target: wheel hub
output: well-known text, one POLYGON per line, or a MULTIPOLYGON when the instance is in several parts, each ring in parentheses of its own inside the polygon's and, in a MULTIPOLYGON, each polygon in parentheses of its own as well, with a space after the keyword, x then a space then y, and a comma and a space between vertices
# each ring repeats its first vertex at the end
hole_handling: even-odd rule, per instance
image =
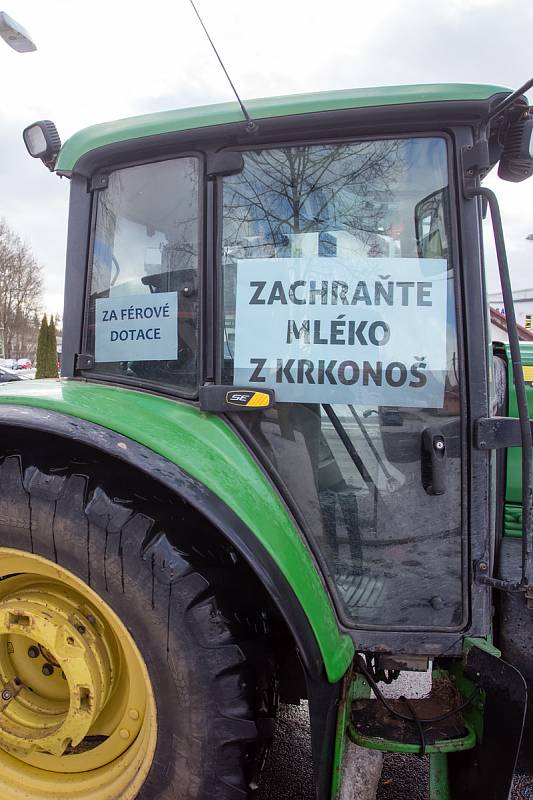
POLYGON ((146 779, 155 753, 157 733, 157 718, 155 700, 146 665, 128 629, 112 608, 93 590, 68 570, 39 556, 14 549, 0 548, 0 797, 4 800, 125 800, 133 800, 146 779))
POLYGON ((23 637, 19 645, 27 644, 29 651, 34 641, 38 643, 41 656, 46 658, 40 673, 49 678, 59 669, 68 685, 69 703, 51 698, 38 689, 44 683, 38 674, 32 681, 31 671, 37 672, 43 659, 33 658, 31 666, 23 676, 13 674, 14 663, 0 664, 0 682, 3 687, 18 678, 19 692, 5 705, 0 718, 0 746, 14 754, 27 753, 36 750, 60 756, 70 748, 76 748, 88 734, 108 699, 112 683, 112 667, 108 650, 102 637, 77 606, 69 593, 50 581, 27 586, 25 575, 6 579, 2 588, 9 590, 0 603, 0 635, 23 637))

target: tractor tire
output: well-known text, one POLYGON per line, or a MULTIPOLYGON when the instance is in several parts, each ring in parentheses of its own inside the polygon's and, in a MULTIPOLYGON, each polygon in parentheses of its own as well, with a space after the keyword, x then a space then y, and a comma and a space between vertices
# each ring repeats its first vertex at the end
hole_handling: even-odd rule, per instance
MULTIPOLYGON (((56 772, 50 777, 45 760, 53 756, 38 744, 29 755, 15 752, 2 718, 12 706, 0 711, 0 795, 3 800, 57 800, 61 798, 125 800, 136 797, 146 800, 240 800, 250 797, 273 724, 275 695, 265 613, 229 613, 225 585, 238 597, 234 577, 219 569, 213 584, 207 571, 195 569, 177 544, 181 531, 171 528, 162 498, 144 496, 116 473, 121 471, 83 459, 42 467, 34 456, 11 452, 0 463, 0 571, 0 594, 0 622, 5 617, 0 637, 0 666, 13 650, 13 641, 22 642, 35 660, 19 669, 30 670, 34 663, 56 674, 61 667, 64 684, 68 662, 42 646, 36 636, 32 651, 20 625, 32 625, 36 582, 48 606, 60 601, 84 616, 84 624, 75 626, 84 634, 97 617, 103 619, 95 639, 108 630, 107 652, 118 649, 121 666, 107 676, 109 681, 122 679, 122 671, 135 670, 119 689, 126 694, 142 672, 145 676, 146 708, 152 700, 154 713, 146 737, 154 743, 138 755, 127 779, 111 772, 114 766, 97 759, 106 735, 88 735, 73 752, 55 753, 56 772), (80 761, 80 772, 73 771, 68 759, 83 759, 85 746, 87 761, 80 761), (9 622, 18 636, 10 636, 9 622)), ((36 697, 27 678, 13 704, 25 695, 36 697)), ((46 620, 36 618, 45 631, 46 620)), ((76 644, 86 642, 75 633, 76 644)), ((113 716, 104 709, 101 719, 113 716)), ((85 710, 93 708, 86 698, 85 710)), ((120 727, 120 737, 129 733, 120 727)))

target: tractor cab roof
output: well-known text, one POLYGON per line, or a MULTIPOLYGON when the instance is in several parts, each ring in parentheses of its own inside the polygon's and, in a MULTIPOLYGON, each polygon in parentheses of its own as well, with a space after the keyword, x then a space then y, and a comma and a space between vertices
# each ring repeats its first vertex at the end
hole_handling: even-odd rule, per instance
MULTIPOLYGON (((351 89, 248 100, 246 106, 251 118, 256 121, 326 112, 424 104, 460 103, 482 105, 485 109, 494 96, 511 93, 510 89, 495 85, 467 84, 421 84, 413 85, 351 89)), ((239 123, 243 121, 242 111, 236 101, 211 105, 160 112, 97 124, 79 131, 66 141, 59 154, 55 169, 59 174, 69 175, 83 156, 95 150, 127 141, 204 128, 239 123)))

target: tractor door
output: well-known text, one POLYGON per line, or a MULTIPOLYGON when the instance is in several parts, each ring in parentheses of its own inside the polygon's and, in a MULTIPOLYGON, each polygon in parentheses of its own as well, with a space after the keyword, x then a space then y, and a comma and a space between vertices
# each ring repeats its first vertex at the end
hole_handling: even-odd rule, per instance
POLYGON ((461 436, 461 355, 457 327, 457 267, 451 253, 449 141, 443 134, 265 148, 243 152, 244 169, 223 180, 222 207, 223 311, 222 384, 274 389, 277 406, 263 412, 239 415, 238 425, 280 488, 303 529, 330 582, 342 620, 351 628, 408 631, 454 631, 464 628, 468 610, 465 600, 461 436))

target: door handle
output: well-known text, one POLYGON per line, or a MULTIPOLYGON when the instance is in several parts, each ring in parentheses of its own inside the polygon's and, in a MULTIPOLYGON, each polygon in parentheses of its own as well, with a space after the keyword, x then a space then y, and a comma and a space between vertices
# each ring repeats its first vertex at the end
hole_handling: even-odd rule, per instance
POLYGON ((425 428, 422 433, 422 456, 421 460, 422 482, 424 488, 427 493, 433 495, 443 495, 446 491, 446 474, 447 458, 446 441, 441 429, 425 428))

